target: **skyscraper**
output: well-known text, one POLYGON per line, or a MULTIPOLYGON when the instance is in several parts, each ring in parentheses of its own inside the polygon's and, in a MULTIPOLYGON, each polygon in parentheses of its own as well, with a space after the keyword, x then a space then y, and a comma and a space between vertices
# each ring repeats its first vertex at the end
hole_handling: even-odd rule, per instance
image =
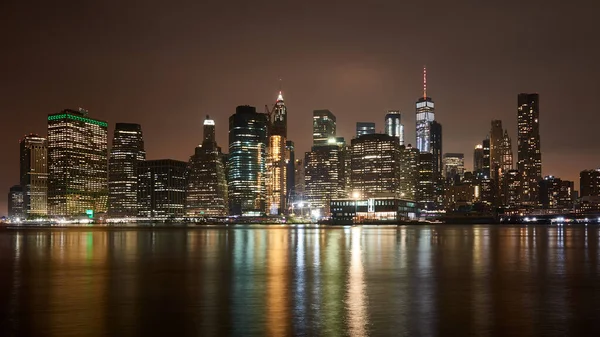
POLYGON ((418 201, 423 209, 433 209, 436 205, 436 188, 433 165, 434 159, 432 153, 428 152, 419 154, 417 187, 417 203, 418 201))
POLYGON ((266 165, 268 140, 268 129, 269 123, 267 114, 257 113, 255 107, 247 106, 237 106, 236 113, 229 117, 229 139, 228 176, 228 186, 230 215, 258 215, 265 212, 266 190, 266 165))
POLYGON ((593 196, 600 196, 600 168, 596 169, 580 171, 580 197, 593 196))
POLYGON ((399 194, 400 198, 415 201, 417 196, 417 189, 419 174, 419 169, 418 165, 419 161, 419 150, 409 144, 405 147, 401 145, 400 150, 399 194))
POLYGON ((329 140, 335 137, 336 133, 336 118, 331 111, 327 110, 313 110, 313 146, 327 145, 329 140))
POLYGON ((152 160, 142 161, 138 163, 138 215, 142 217, 159 218, 166 218, 183 217, 185 213, 186 166, 186 162, 169 159, 163 159, 161 160, 152 160))
POLYGON ((435 203, 440 206, 443 202, 444 192, 444 181, 442 172, 443 168, 442 136, 442 125, 436 121, 432 121, 430 127, 430 143, 430 150, 432 154, 433 160, 432 164, 433 172, 434 194, 435 203))
POLYGON ((24 217, 46 216, 48 214, 47 209, 48 178, 47 157, 47 140, 34 134, 31 134, 24 137, 20 142, 20 182, 23 193, 23 201, 24 217))
POLYGON ((520 203, 521 190, 520 189, 520 178, 518 170, 509 170, 504 173, 502 181, 502 201, 503 205, 510 207, 514 207, 519 205, 520 203))
POLYGON ((491 124, 490 139, 490 176, 492 179, 496 179, 501 167, 502 155, 503 131, 502 124, 502 120, 492 120, 491 124))
POLYGON ((363 135, 372 134, 374 134, 376 125, 372 122, 357 122, 356 125, 356 136, 357 138, 363 135))
POLYGON ((187 169, 187 178, 185 212, 188 217, 225 216, 228 214, 228 197, 226 175, 225 169, 222 158, 221 148, 217 146, 215 135, 215 122, 207 115, 203 125, 204 132, 202 144, 196 147, 194 154, 190 158, 187 169))
POLYGON ((268 212, 271 214, 281 214, 286 210, 287 192, 287 167, 286 156, 287 150, 286 146, 287 142, 287 109, 280 91, 276 102, 272 112, 272 119, 270 123, 268 153, 266 165, 267 172, 266 179, 266 195, 268 212))
POLYGON ((539 198, 542 208, 547 209, 567 209, 569 210, 573 208, 573 197, 574 184, 572 181, 568 181, 552 176, 546 176, 545 178, 539 181, 539 190, 540 196, 539 198))
POLYGON ((435 119, 435 106, 432 98, 427 96, 426 77, 426 70, 424 67, 423 80, 423 97, 419 98, 416 104, 416 146, 420 153, 424 153, 431 152, 430 148, 431 144, 431 124, 435 119))
POLYGON ((350 153, 351 159, 351 190, 353 194, 356 193, 362 198, 389 197, 398 197, 400 191, 399 187, 400 165, 400 146, 397 138, 386 134, 368 134, 352 140, 350 153))
POLYGON ((287 199, 286 202, 286 206, 289 208, 288 204, 294 200, 296 196, 295 171, 295 146, 293 141, 287 140, 286 143, 286 155, 285 159, 286 167, 286 195, 287 199))
POLYGON ((473 160, 473 172, 476 174, 480 172, 482 172, 484 164, 483 165, 484 159, 484 154, 483 145, 479 144, 475 146, 473 160))
POLYGON ((390 136, 398 138, 400 145, 404 145, 404 127, 401 121, 401 115, 399 110, 389 110, 385 117, 385 133, 390 136))
POLYGON ((533 206, 537 206, 539 199, 538 184, 542 177, 542 170, 540 140, 539 125, 539 94, 522 93, 518 95, 518 161, 518 170, 521 175, 521 189, 522 193, 521 202, 526 205, 533 206))
POLYGON ((48 214, 54 216, 76 216, 86 214, 89 210, 95 213, 106 212, 108 189, 107 182, 108 178, 107 151, 107 123, 96 119, 90 118, 85 110, 81 109, 77 111, 68 109, 48 116, 48 169, 49 173, 48 188, 48 214))
POLYGON ((504 133, 500 149, 500 173, 503 174, 513 169, 513 159, 512 142, 507 130, 504 130, 504 133))
POLYGON ((12 220, 20 220, 24 219, 25 215, 24 204, 24 195, 23 190, 21 185, 15 185, 10 188, 8 195, 8 217, 12 220))
POLYGON ((443 175, 446 181, 453 183, 460 181, 460 179, 464 174, 465 169, 464 166, 464 153, 445 153, 443 157, 443 175))
POLYGON ((310 152, 305 153, 305 194, 306 200, 310 203, 313 210, 318 210, 322 216, 329 213, 329 201, 333 198, 345 197, 344 172, 344 148, 335 142, 329 145, 313 146, 310 152))
POLYGON ((138 215, 137 205, 138 207, 138 165, 145 160, 145 154, 142 130, 140 124, 122 123, 117 123, 115 127, 112 146, 109 157, 108 202, 108 214, 112 217, 134 217, 138 215))
POLYGON ((490 141, 489 137, 482 141, 483 151, 483 166, 480 174, 479 175, 480 178, 490 178, 490 167, 491 163, 490 156, 490 141))

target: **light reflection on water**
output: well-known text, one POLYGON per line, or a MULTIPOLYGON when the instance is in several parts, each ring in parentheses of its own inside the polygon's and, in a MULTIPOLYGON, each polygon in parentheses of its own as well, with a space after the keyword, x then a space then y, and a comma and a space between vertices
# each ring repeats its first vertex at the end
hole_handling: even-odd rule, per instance
POLYGON ((0 330, 8 335, 89 336, 284 335, 360 336, 399 335, 600 335, 596 320, 600 315, 600 270, 599 229, 595 226, 438 226, 324 228, 304 227, 254 227, 174 229, 50 229, 0 230, 0 330))

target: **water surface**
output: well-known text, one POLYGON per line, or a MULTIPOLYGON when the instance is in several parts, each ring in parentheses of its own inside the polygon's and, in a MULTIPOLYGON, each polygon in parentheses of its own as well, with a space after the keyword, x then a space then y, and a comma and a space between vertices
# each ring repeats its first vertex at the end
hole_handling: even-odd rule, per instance
POLYGON ((0 230, 0 336, 250 336, 254 335, 359 336, 533 336, 600 335, 600 232, 598 226, 476 226, 439 225, 395 227, 308 228, 283 226, 176 229, 48 229, 0 230))

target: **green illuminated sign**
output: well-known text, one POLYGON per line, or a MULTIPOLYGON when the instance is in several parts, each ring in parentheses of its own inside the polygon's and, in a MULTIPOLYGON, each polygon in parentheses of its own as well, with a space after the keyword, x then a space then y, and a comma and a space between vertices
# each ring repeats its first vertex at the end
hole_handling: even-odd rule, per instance
POLYGON ((69 119, 83 122, 97 125, 105 127, 109 125, 105 122, 83 117, 70 114, 66 113, 68 114, 62 114, 52 115, 48 116, 48 121, 51 121, 65 119, 69 119))
POLYGON ((92 210, 86 210, 85 212, 87 216, 91 219, 93 219, 94 215, 94 211, 92 210))

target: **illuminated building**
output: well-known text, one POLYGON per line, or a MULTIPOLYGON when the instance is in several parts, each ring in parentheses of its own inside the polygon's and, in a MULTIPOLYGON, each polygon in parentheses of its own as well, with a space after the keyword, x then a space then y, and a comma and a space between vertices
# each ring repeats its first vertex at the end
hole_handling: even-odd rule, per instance
POLYGON ((419 161, 419 149, 413 148, 409 143, 407 147, 401 145, 400 150, 399 182, 399 196, 403 199, 411 200, 415 201, 416 199, 419 174, 419 169, 418 165, 419 161))
POLYGON ((390 136, 396 137, 399 141, 399 145, 404 145, 404 127, 401 121, 401 115, 399 110, 389 110, 385 117, 385 133, 390 136))
POLYGON ((423 97, 419 98, 416 104, 416 148, 422 153, 426 153, 431 152, 430 145, 431 147, 431 124, 435 119, 435 106, 432 98, 427 96, 426 77, 426 69, 424 69, 424 74, 423 82, 424 80, 423 97))
POLYGON ((8 217, 14 220, 18 219, 22 219, 25 217, 24 202, 24 194, 23 189, 21 185, 15 185, 10 188, 8 195, 8 217))
POLYGON ((305 172, 304 159, 296 159, 294 165, 294 180, 295 196, 295 200, 302 200, 304 196, 305 192, 305 172))
POLYGON ((460 153, 446 153, 443 157, 443 175, 446 181, 452 183, 458 182, 463 176, 465 171, 464 164, 464 154, 460 153))
POLYGON ((287 165, 286 156, 287 150, 286 146, 287 142, 287 109, 284 102, 281 91, 280 91, 276 102, 272 112, 272 119, 270 123, 268 153, 266 164, 266 196, 268 212, 274 215, 281 214, 285 211, 287 202, 287 165))
POLYGON ((474 150, 473 165, 473 172, 477 173, 479 172, 483 172, 484 153, 482 144, 477 144, 479 145, 476 145, 474 150))
POLYGON ((34 134, 31 134, 24 137, 20 142, 20 182, 23 193, 23 202, 24 214, 26 218, 44 216, 48 215, 47 208, 48 179, 47 156, 47 140, 34 134))
POLYGON ((332 223, 337 224, 368 223, 397 223, 403 221, 408 221, 415 220, 417 215, 417 204, 413 201, 400 199, 392 197, 382 197, 368 198, 360 197, 358 198, 349 198, 331 199, 330 204, 332 219, 332 223))
POLYGON ((68 109, 56 114, 49 114, 48 119, 48 214, 52 216, 75 216, 84 215, 88 212, 100 213, 106 212, 108 192, 107 123, 89 117, 87 111, 81 109, 77 111, 68 109))
POLYGON ((112 217, 134 217, 138 215, 138 202, 137 198, 138 194, 138 164, 145 160, 145 154, 142 130, 140 124, 121 123, 117 123, 115 127, 112 145, 109 156, 108 203, 108 214, 112 217))
POLYGON ((160 160, 151 160, 143 161, 138 163, 138 212, 139 217, 158 218, 165 218, 182 217, 185 213, 186 170, 187 166, 186 162, 169 159, 164 159, 160 160))
POLYGON ((237 106, 236 113, 229 117, 229 150, 227 170, 229 201, 229 215, 259 215, 265 213, 266 191, 266 173, 267 147, 269 142, 268 131, 269 122, 267 114, 257 113, 256 108, 249 106, 237 106))
POLYGON ((294 201, 296 196, 295 161, 295 146, 293 141, 288 140, 286 143, 286 154, 285 158, 286 168, 286 197, 287 195, 286 207, 290 203, 294 201))
POLYGON ((502 140, 500 150, 500 169, 501 175, 513 169, 513 159, 512 142, 507 130, 504 130, 504 134, 502 140))
POLYGON ((448 186, 445 191, 444 202, 443 202, 445 210, 457 210, 462 206, 466 206, 471 205, 478 201, 479 197, 479 186, 472 183, 459 183, 452 185, 448 186))
POLYGON ((432 153, 427 152, 425 153, 419 153, 418 174, 416 199, 422 208, 427 209, 431 209, 435 208, 436 199, 435 194, 434 174, 433 167, 433 161, 434 161, 432 153))
POLYGON ((521 190, 520 189, 520 176, 518 170, 510 170, 504 173, 502 181, 502 202, 505 206, 510 207, 517 207, 520 203, 521 190))
POLYGON ((580 197, 595 196, 600 196, 600 168, 596 169, 580 171, 580 197))
POLYGON ((482 164, 482 168, 478 171, 476 173, 477 177, 483 179, 490 178, 490 164, 491 166, 490 157, 490 140, 491 139, 487 138, 483 140, 482 144, 483 150, 482 148, 483 157, 482 164))
POLYGON ((313 146, 328 145, 328 141, 336 135, 336 118, 331 111, 327 110, 313 110, 313 146))
POLYGON ((497 197, 498 193, 497 192, 496 181, 490 178, 481 178, 477 181, 480 188, 480 197, 481 201, 490 205, 496 205, 498 199, 497 197))
POLYGON ((345 197, 344 182, 344 149, 334 141, 329 145, 313 146, 311 151, 306 153, 305 158, 305 196, 312 209, 319 211, 321 215, 325 215, 329 214, 329 201, 334 198, 345 197))
POLYGON ((363 135, 374 134, 375 132, 375 123, 369 122, 357 122, 356 125, 356 136, 357 138, 363 135))
POLYGON ((501 165, 502 150, 503 136, 502 120, 492 120, 491 124, 490 139, 490 178, 495 179, 498 177, 498 173, 500 169, 501 165))
POLYGON ((547 176, 539 182, 539 194, 540 192, 539 200, 543 209, 559 209, 564 210, 573 208, 573 197, 574 183, 571 181, 565 181, 553 176, 547 176))
POLYGON ((225 216, 228 214, 228 201, 227 184, 224 165, 222 158, 221 148, 217 146, 215 135, 215 122, 207 115, 203 124, 204 134, 203 143, 195 148, 195 153, 190 158, 187 169, 187 177, 185 211, 187 217, 225 216))
POLYGON ((442 151, 442 125, 436 121, 432 121, 430 128, 430 143, 430 150, 432 154, 433 184, 434 182, 434 198, 436 204, 441 205, 443 201, 444 191, 444 183, 442 171, 443 170, 442 151))
POLYGON ((352 193, 358 193, 362 198, 387 197, 397 197, 399 193, 400 159, 400 150, 398 138, 384 134, 366 134, 352 140, 350 152, 351 164, 351 176, 350 180, 352 193))
POLYGON ((533 94, 521 93, 518 96, 518 157, 517 169, 521 175, 521 188, 522 192, 521 203, 525 205, 533 206, 537 206, 539 200, 538 183, 542 178, 542 170, 539 127, 539 94, 533 94))

